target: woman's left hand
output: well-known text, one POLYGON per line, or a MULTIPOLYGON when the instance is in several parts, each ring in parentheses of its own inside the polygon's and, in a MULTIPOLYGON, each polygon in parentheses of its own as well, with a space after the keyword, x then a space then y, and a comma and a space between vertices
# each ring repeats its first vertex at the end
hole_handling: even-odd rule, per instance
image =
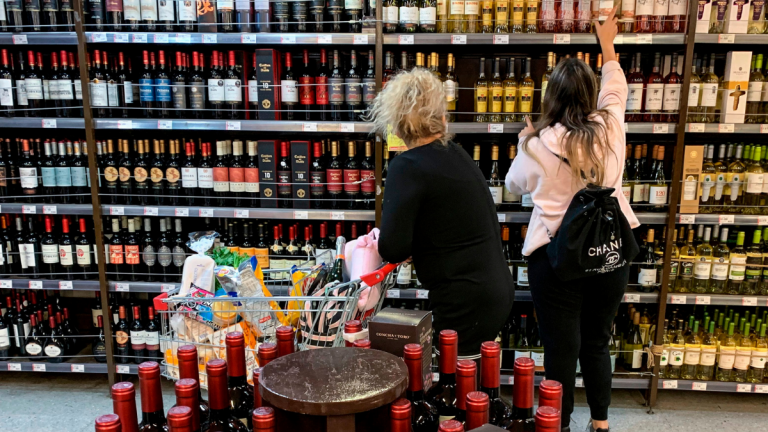
POLYGON ((529 116, 525 116, 526 126, 518 135, 518 138, 523 138, 532 133, 536 130, 535 129, 532 124, 529 116))

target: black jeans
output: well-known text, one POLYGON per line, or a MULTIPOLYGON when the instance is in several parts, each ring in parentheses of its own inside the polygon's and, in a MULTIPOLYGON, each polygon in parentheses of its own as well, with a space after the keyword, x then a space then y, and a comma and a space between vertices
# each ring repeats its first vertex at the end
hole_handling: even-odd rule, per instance
POLYGON ((558 381, 563 384, 562 427, 568 426, 573 409, 577 358, 579 360, 592 420, 607 420, 607 413, 611 398, 611 383, 612 377, 609 344, 611 327, 628 282, 629 266, 604 274, 600 274, 568 282, 561 281, 555 274, 549 262, 545 245, 529 255, 529 283, 538 320, 541 340, 544 346, 546 378, 558 381))

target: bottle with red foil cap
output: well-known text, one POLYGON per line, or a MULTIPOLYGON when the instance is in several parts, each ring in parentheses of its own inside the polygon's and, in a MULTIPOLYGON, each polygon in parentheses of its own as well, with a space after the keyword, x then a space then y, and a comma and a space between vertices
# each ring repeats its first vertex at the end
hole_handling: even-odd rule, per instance
POLYGON ((412 427, 414 432, 420 432, 435 431, 439 425, 437 408, 426 400, 423 385, 424 382, 422 360, 423 356, 423 347, 419 344, 407 344, 404 348, 404 358, 408 371, 409 376, 406 397, 411 402, 412 418, 412 427))
POLYGON ((232 412, 230 408, 230 400, 227 388, 227 362, 220 359, 215 359, 209 361, 206 365, 206 370, 208 378, 208 390, 210 406, 211 410, 210 415, 209 431, 222 432, 247 432, 247 428, 232 412))
POLYGON ((535 432, 559 432, 561 429, 561 411, 555 408, 547 406, 540 406, 537 410, 535 418, 535 432))
POLYGON ((278 353, 277 344, 270 342, 259 345, 257 355, 257 360, 259 367, 263 368, 270 362, 278 357, 278 353))
MULTIPOLYGON (((199 383, 199 373, 198 352, 196 346, 192 345, 185 345, 178 348, 177 354, 179 369, 179 379, 193 379, 199 383)), ((207 430, 209 421, 210 409, 208 402, 202 398, 200 391, 200 387, 198 384, 198 402, 199 418, 202 430, 207 430)))
POLYGON ((500 358, 501 350, 500 345, 496 342, 488 341, 481 344, 481 386, 480 390, 488 395, 490 400, 490 404, 489 423, 496 426, 501 426, 511 418, 512 412, 510 408, 500 395, 500 358))
MULTIPOLYGON (((456 369, 456 406, 459 412, 455 419, 463 422, 466 418, 467 405, 466 404, 468 393, 476 391, 476 385, 477 365, 475 361, 471 360, 462 360, 457 362, 456 369)), ((442 380, 442 373, 441 375, 441 382, 442 380)))
POLYGON ((138 372, 140 382, 141 400, 142 420, 139 426, 139 432, 151 432, 162 431, 166 429, 167 422, 164 414, 162 393, 160 379, 160 367, 158 363, 154 362, 144 362, 139 365, 138 372))
POLYGON ((243 332, 232 332, 227 334, 225 341, 226 347, 226 352, 228 379, 228 390, 231 410, 232 414, 241 421, 244 426, 247 425, 247 419, 252 408, 253 391, 248 384, 247 379, 247 372, 245 364, 245 342, 243 332))
POLYGON ((480 391, 474 391, 467 394, 465 400, 466 408, 465 417, 465 425, 467 430, 472 430, 490 422, 489 421, 490 400, 487 394, 480 391))
POLYGON ((456 331, 446 329, 439 332, 439 368, 440 376, 439 381, 436 385, 432 387, 428 393, 427 400, 432 401, 438 410, 439 418, 440 423, 453 419, 459 416, 460 412, 456 405, 456 374, 458 355, 458 336, 456 331))
POLYGON ((192 432, 201 432, 200 419, 199 400, 200 388, 197 380, 190 378, 185 378, 177 381, 175 384, 176 404, 168 411, 168 422, 171 427, 171 413, 175 407, 187 407, 192 410, 191 414, 192 418, 189 427, 192 432))
POLYGON ((452 420, 446 420, 440 423, 438 430, 438 432, 464 432, 464 425, 460 422, 456 420, 450 419, 452 420))
POLYGON ((553 380, 543 380, 539 386, 539 406, 549 406, 561 411, 562 407, 563 388, 560 382, 553 380))
POLYGON ((411 425, 411 402, 403 397, 393 402, 390 406, 390 432, 412 432, 411 425))
POLYGON ((95 422, 95 432, 121 432, 122 428, 121 424, 121 420, 119 416, 115 414, 106 414, 98 417, 95 422))
POLYGON ((274 409, 270 407, 260 407, 255 409, 254 409, 251 420, 253 424, 252 432, 275 432, 275 418, 274 409))
POLYGON ((253 426, 252 421, 255 410, 262 407, 262 400, 261 395, 259 391, 259 381, 261 372, 261 368, 255 368, 253 371, 253 393, 254 397, 253 402, 253 407, 247 420, 248 422, 247 426, 249 430, 253 430, 253 426))
POLYGON ((346 347, 350 347, 354 346, 354 340, 350 341, 348 338, 348 335, 352 335, 359 332, 363 331, 362 324, 359 320, 348 320, 344 325, 344 338, 346 347))
POLYGON ((509 430, 531 432, 535 430, 534 412, 533 408, 534 404, 534 383, 535 361, 529 358, 522 357, 515 360, 514 367, 514 379, 513 396, 512 419, 505 427, 509 430))
POLYGON ((138 420, 137 416, 135 386, 129 382, 119 382, 112 386, 111 392, 113 403, 113 410, 115 414, 119 416, 122 424, 122 428, 117 431, 126 432, 138 432, 138 420))
POLYGON ((366 349, 371 349, 371 341, 368 339, 358 339, 353 343, 353 347, 357 348, 366 349))
POLYGON ((295 331, 293 327, 289 326, 281 326, 276 329, 277 351, 277 356, 281 357, 295 352, 295 331))
POLYGON ((193 421, 193 410, 187 406, 176 406, 169 409, 167 418, 168 424, 168 432, 200 432, 199 426, 194 430, 193 421))

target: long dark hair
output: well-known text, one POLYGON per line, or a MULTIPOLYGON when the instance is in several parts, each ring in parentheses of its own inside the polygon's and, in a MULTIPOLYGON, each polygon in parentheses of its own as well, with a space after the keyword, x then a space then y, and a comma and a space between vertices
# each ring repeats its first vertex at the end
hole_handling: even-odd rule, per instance
POLYGON ((581 179, 581 172, 586 173, 588 181, 599 185, 603 183, 605 171, 605 159, 608 153, 614 153, 608 142, 607 130, 611 127, 619 128, 619 124, 609 111, 597 108, 598 88, 596 78, 590 67, 583 61, 571 58, 562 60, 553 71, 549 80, 545 96, 542 102, 543 106, 542 114, 534 126, 535 131, 527 136, 521 147, 528 153, 528 143, 532 137, 538 137, 542 130, 560 123, 566 128, 563 145, 564 155, 568 160, 572 171, 576 179, 581 179), (597 121, 598 117, 603 119, 603 122, 597 121))

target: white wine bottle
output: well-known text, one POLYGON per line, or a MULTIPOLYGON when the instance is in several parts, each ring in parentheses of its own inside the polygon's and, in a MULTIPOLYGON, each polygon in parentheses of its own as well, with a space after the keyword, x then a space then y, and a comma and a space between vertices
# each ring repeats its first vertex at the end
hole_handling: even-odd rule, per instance
POLYGON ((717 340, 714 335, 715 322, 713 321, 709 323, 709 328, 705 328, 705 333, 701 343, 701 358, 696 373, 696 379, 708 381, 714 379, 714 370, 717 354, 717 340))
POLYGON ((734 337, 734 323, 730 323, 724 340, 720 342, 719 349, 719 353, 718 366, 716 376, 716 380, 724 382, 730 382, 735 360, 736 346, 736 341, 734 337))
MULTIPOLYGON (((726 284, 728 279, 729 261, 730 251, 726 244, 729 230, 728 228, 722 228, 719 233, 719 238, 717 242, 713 247, 712 260, 712 269, 708 292, 714 294, 722 294, 725 290, 726 284)), ((716 231, 719 226, 715 226, 716 231)))
POLYGON ((693 292, 698 293, 706 293, 708 289, 711 273, 713 249, 709 242, 711 234, 711 227, 706 227, 704 233, 704 240, 696 249, 694 269, 694 283, 693 292))
POLYGON ((701 353, 701 345, 702 341, 698 334, 699 324, 698 319, 694 324, 691 334, 685 339, 685 354, 683 368, 682 366, 681 378, 689 380, 696 379, 696 370, 700 361, 701 353))

